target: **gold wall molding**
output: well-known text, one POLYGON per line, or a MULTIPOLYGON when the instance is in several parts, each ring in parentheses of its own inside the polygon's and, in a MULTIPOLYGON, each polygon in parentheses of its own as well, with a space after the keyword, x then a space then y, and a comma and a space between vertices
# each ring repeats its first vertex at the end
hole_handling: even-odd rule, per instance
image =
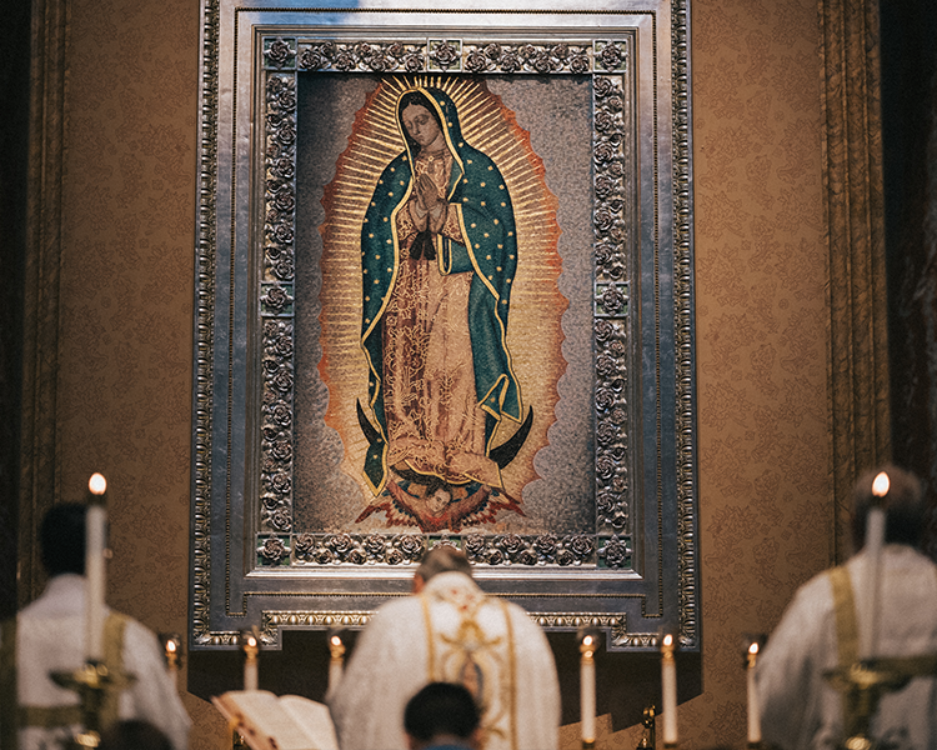
POLYGON ((64 0, 33 0, 32 8, 27 245, 25 265, 22 440, 19 533, 19 575, 18 598, 20 607, 40 594, 44 581, 37 540, 39 524, 45 512, 59 496, 59 482, 57 422, 57 390, 59 359, 60 272, 63 244, 63 194, 66 106, 68 3, 64 0))
POLYGON ((832 550, 836 562, 849 555, 848 517, 852 487, 859 473, 891 456, 888 362, 887 313, 879 62, 880 58, 878 0, 819 0, 821 72, 822 166, 829 263, 828 300, 830 315, 828 378, 833 491, 832 550))

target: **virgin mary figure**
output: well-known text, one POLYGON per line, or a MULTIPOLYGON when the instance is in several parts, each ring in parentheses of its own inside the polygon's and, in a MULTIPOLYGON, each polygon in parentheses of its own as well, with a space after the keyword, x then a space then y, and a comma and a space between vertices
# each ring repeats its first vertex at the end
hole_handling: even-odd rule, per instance
POLYGON ((412 497, 430 499, 429 514, 439 516, 447 505, 471 494, 470 485, 502 490, 501 471, 506 461, 493 453, 497 427, 505 420, 521 422, 521 394, 506 341, 511 293, 517 265, 517 241, 511 197, 499 169, 490 158, 464 140, 453 99, 439 89, 422 86, 403 92, 396 105, 396 122, 407 146, 382 172, 363 221, 361 237, 363 300, 361 342, 369 368, 368 401, 374 422, 359 409, 359 419, 369 442, 363 473, 377 496, 391 480, 395 491, 407 486, 412 497))

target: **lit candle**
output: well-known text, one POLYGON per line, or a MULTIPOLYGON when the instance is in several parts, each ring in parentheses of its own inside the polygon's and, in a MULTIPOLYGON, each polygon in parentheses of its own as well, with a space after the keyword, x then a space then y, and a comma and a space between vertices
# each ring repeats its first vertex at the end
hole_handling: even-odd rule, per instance
POLYGON ((661 648, 662 656, 662 705, 663 727, 663 738, 665 746, 675 746, 677 742, 677 717, 676 713, 677 701, 677 690, 676 667, 674 652, 674 640, 672 634, 667 634, 663 639, 661 648))
POLYGON ((254 633, 245 634, 243 648, 245 653, 244 674, 244 691, 254 691, 258 689, 258 676, 259 666, 258 662, 259 644, 258 639, 254 633))
POLYGON ((106 479, 100 473, 96 473, 89 479, 89 502, 86 519, 86 544, 85 573, 87 581, 87 598, 85 612, 86 657, 88 661, 101 661, 103 657, 103 636, 105 612, 105 560, 104 556, 106 527, 106 479))
POLYGON ((329 639, 329 645, 331 657, 330 661, 328 677, 328 693, 330 694, 337 689, 343 674, 343 663, 345 648, 341 638, 338 634, 332 634, 329 639))
POLYGON ((748 716, 748 746, 760 745, 762 739, 760 722, 759 705, 755 675, 756 658, 759 651, 759 645, 756 640, 749 647, 747 654, 747 694, 748 716))
POLYGON ((178 643, 175 637, 167 637, 165 644, 165 656, 167 664, 167 672, 174 686, 178 689, 178 643))
POLYGON ((594 745, 596 733, 595 728, 596 701, 595 668, 594 654, 595 648, 595 637, 590 634, 584 636, 581 641, 580 648, 581 653, 580 672, 581 731, 581 739, 583 747, 590 747, 594 745))
MULTIPOLYGON (((877 642, 877 635, 881 566, 881 557, 885 533, 885 512, 879 501, 868 512, 866 524, 865 555, 865 595, 862 601, 862 610, 859 629, 859 659, 869 659, 874 656, 877 642)), ((886 497, 890 488, 890 481, 886 472, 880 472, 873 481, 872 490, 873 497, 881 499, 886 497)))

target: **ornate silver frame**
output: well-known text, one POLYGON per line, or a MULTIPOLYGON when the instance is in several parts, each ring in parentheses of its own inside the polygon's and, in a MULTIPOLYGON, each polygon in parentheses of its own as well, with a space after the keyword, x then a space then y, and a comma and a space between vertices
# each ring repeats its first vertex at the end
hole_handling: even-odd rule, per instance
POLYGON ((442 11, 415 10, 397 1, 332 2, 306 8, 302 2, 256 2, 248 8, 226 0, 203 0, 195 348, 190 606, 190 647, 198 649, 234 647, 239 631, 258 625, 267 647, 279 647, 282 629, 362 625, 382 600, 403 594, 422 551, 439 542, 461 546, 473 561, 482 587, 519 602, 546 628, 571 631, 588 622, 607 631, 610 650, 654 650, 660 631, 678 632, 683 649, 699 648, 690 102, 688 0, 618 0, 584 8, 577 2, 515 2, 510 10, 488 2, 456 3, 442 11), (593 254, 591 351, 594 358, 590 450, 594 458, 594 495, 574 501, 594 504, 594 524, 573 534, 389 533, 294 529, 294 319, 297 305, 295 236, 297 193, 297 88, 300 74, 328 76, 337 73, 591 77, 592 183, 593 254))

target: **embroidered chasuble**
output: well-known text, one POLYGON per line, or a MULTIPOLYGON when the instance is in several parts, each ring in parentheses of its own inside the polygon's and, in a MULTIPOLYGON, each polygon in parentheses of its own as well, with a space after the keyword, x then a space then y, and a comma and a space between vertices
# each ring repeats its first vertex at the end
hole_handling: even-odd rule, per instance
POLYGON ((552 653, 544 633, 519 606, 484 594, 473 580, 461 573, 451 572, 433 576, 420 594, 384 604, 358 639, 344 676, 330 703, 342 750, 387 750, 407 748, 402 715, 408 699, 430 681, 463 683, 476 698, 482 710, 482 723, 487 739, 484 750, 550 750, 557 747, 560 706, 558 683, 552 653))
MULTIPOLYGON (((77 692, 57 686, 48 676, 52 671, 75 671, 85 662, 85 604, 86 580, 82 575, 64 574, 52 578, 42 596, 22 610, 13 621, 6 621, 0 631, 0 685, 3 715, 0 719, 0 750, 45 750, 59 747, 80 725, 81 717, 77 692)), ((105 623, 105 664, 136 676, 135 681, 104 707, 105 722, 133 718, 146 720, 162 730, 171 741, 175 750, 187 750, 190 720, 173 683, 167 674, 161 649, 155 635, 136 620, 109 610, 105 623)))
MULTIPOLYGON (((856 658, 859 633, 864 624, 857 620, 856 611, 862 611, 865 584, 864 553, 859 553, 840 568, 820 574, 799 589, 757 663, 756 671, 764 740, 784 750, 834 748, 844 735, 844 698, 822 674, 856 658)), ((883 547, 877 657, 911 657, 937 654, 937 567, 929 559, 908 546, 891 544, 883 547)), ((872 726, 873 738, 886 741, 897 750, 937 748, 937 679, 916 676, 901 690, 884 696, 872 726)))

